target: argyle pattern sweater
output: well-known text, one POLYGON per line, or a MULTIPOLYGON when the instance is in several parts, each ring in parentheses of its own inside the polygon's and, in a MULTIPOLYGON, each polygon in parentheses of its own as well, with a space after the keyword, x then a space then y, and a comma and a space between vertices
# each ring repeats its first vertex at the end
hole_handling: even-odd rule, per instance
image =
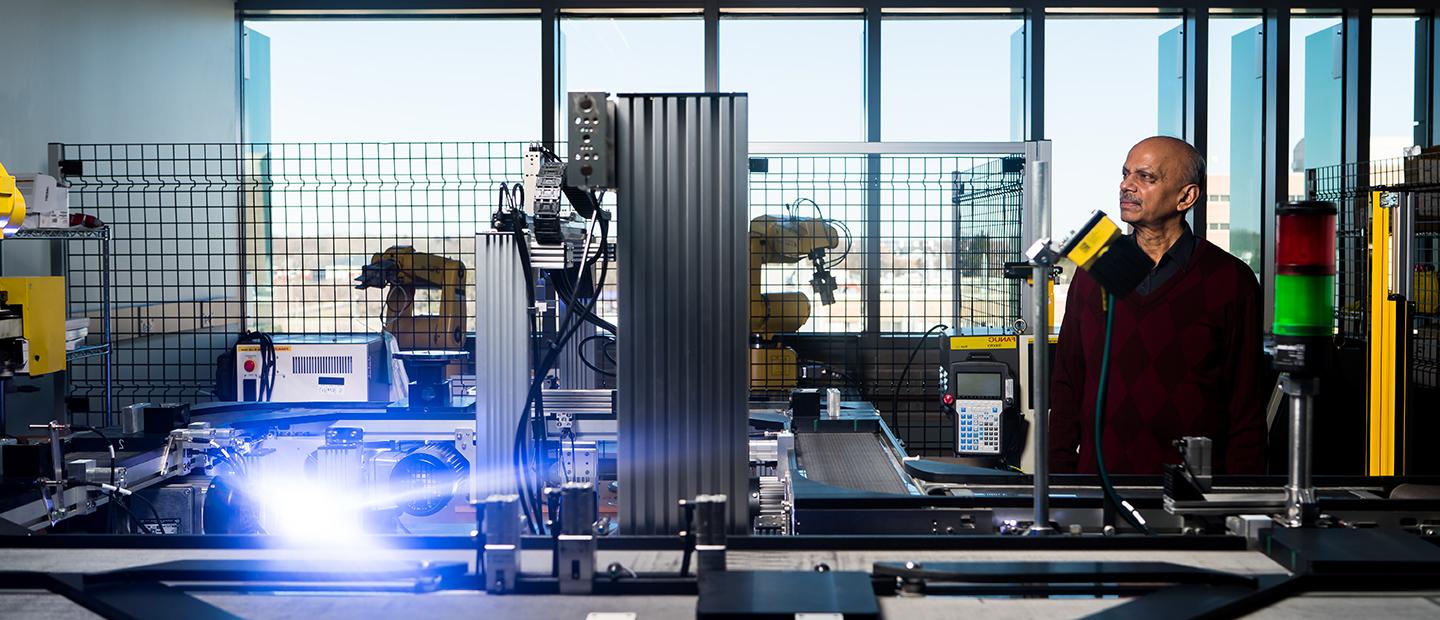
MULTIPOLYGON (((1214 440, 1213 463, 1216 473, 1263 473, 1266 436, 1263 409, 1265 396, 1261 324, 1261 293, 1254 273, 1243 262, 1198 236, 1191 258, 1182 270, 1145 296, 1135 291, 1116 302, 1104 424, 1104 456, 1109 473, 1160 475, 1163 464, 1180 462, 1174 441, 1185 436, 1204 436, 1214 440)), ((1094 451, 1094 418, 1105 330, 1104 291, 1085 271, 1077 271, 1071 283, 1056 351, 1052 383, 1049 458, 1055 473, 1097 473, 1094 451)))

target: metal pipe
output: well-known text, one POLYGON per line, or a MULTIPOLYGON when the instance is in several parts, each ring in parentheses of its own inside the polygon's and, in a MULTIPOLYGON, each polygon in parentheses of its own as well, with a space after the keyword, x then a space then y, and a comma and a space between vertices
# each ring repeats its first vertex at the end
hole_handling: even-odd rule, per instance
POLYGON ((64 464, 61 446, 60 431, 65 427, 57 422, 51 422, 48 426, 50 438, 50 450, 54 475, 51 481, 60 486, 61 493, 63 493, 64 469, 64 464))
POLYGON ((1033 492, 1034 506, 1033 521, 1028 533, 1040 535, 1053 532, 1049 526, 1048 467, 1049 360, 1048 344, 1048 285, 1051 268, 1051 255, 1047 252, 1043 252, 1033 260, 1034 303, 1035 313, 1033 319, 1034 344, 1031 348, 1033 359, 1033 368, 1031 389, 1034 396, 1033 469, 1034 488, 1033 492))
MULTIPOLYGON (((101 245, 101 277, 102 281, 101 302, 103 342, 106 348, 103 358, 104 368, 104 381, 103 424, 107 429, 115 426, 113 418, 114 405, 113 388, 113 365, 116 354, 112 333, 111 306, 112 299, 110 254, 111 250, 111 229, 107 226, 102 230, 101 245)), ((244 287, 240 287, 243 295, 244 287)))
POLYGON ((1312 405, 1315 381, 1311 379, 1299 379, 1287 376, 1283 382, 1285 391, 1290 397, 1289 469, 1286 489, 1286 524, 1290 527, 1299 527, 1313 525, 1318 515, 1312 484, 1310 445, 1312 437, 1312 405))

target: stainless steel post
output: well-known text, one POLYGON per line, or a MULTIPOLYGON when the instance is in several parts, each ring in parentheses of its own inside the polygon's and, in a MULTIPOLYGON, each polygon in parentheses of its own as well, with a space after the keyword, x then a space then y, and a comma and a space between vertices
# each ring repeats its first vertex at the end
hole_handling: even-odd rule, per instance
POLYGON ((1033 292, 1035 313, 1033 319, 1034 344, 1031 348, 1033 369, 1031 390, 1034 396, 1033 444, 1034 464, 1033 470, 1034 487, 1033 491, 1034 507, 1033 522, 1027 533, 1037 535, 1052 534, 1049 515, 1048 474, 1049 354, 1049 314, 1048 283, 1053 264, 1053 255, 1047 249, 1033 258, 1033 292))
POLYGON ((1286 510, 1284 518, 1285 524, 1290 527, 1302 527, 1314 524, 1319 514, 1311 481, 1311 461, 1313 396, 1316 392, 1316 381, 1312 379, 1299 379, 1287 375, 1281 384, 1285 393, 1290 396, 1290 427, 1288 460, 1289 464, 1288 481, 1286 487, 1286 510))

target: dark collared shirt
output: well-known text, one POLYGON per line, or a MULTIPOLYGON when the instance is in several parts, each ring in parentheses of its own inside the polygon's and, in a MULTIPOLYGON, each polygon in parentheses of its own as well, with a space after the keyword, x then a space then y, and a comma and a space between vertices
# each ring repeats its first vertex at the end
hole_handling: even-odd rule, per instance
POLYGON ((1181 224, 1182 228, 1180 236, 1163 255, 1147 276, 1136 288, 1136 292, 1142 295, 1147 295, 1161 286, 1172 277, 1180 272, 1189 261, 1195 246, 1195 238, 1188 224, 1182 220, 1181 224))

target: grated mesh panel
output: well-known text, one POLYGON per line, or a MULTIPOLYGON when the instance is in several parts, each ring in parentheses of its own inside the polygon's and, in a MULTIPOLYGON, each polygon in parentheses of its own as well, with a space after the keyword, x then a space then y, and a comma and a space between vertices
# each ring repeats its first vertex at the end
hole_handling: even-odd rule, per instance
POLYGON ((834 486, 881 493, 908 494, 908 489, 893 465, 893 460, 876 435, 869 433, 801 433, 796 436, 798 458, 807 478, 813 481, 834 486))

